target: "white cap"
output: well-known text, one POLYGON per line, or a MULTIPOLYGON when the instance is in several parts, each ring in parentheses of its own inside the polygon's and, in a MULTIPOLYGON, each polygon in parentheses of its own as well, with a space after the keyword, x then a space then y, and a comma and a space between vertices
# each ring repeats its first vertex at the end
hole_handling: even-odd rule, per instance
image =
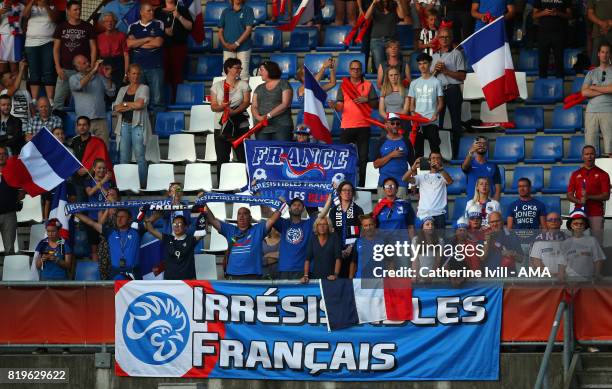
POLYGON ((401 119, 399 115, 395 113, 388 113, 387 116, 387 120, 399 120, 401 119))

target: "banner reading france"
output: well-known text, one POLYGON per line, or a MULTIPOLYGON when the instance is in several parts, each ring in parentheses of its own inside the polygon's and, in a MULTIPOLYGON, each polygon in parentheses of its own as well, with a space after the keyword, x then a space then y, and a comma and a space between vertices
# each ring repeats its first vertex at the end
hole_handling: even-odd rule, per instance
POLYGON ((118 281, 115 285, 115 316, 116 374, 124 376, 159 377, 185 377, 286 380, 355 381, 406 380, 498 380, 502 297, 502 288, 497 285, 467 285, 460 289, 422 288, 413 290, 414 318, 408 322, 390 322, 362 325, 331 332, 327 329, 324 305, 318 284, 302 285, 277 285, 198 281, 118 281))
POLYGON ((332 187, 332 182, 348 181, 356 185, 358 158, 356 149, 354 145, 340 145, 312 143, 257 141, 247 140, 245 146, 247 169, 251 191, 258 193, 264 197, 276 199, 282 195, 288 200, 296 198, 302 199, 306 206, 323 206, 332 187), (254 179, 257 183, 252 185, 254 179))

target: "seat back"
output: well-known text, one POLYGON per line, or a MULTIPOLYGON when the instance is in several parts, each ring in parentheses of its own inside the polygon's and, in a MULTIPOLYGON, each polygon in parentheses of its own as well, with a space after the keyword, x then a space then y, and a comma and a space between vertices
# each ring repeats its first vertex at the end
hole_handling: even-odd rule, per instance
POLYGON ((575 93, 581 91, 584 81, 585 77, 580 77, 576 76, 572 82, 571 93, 575 93))
POLYGON ((374 189, 378 187, 378 183, 380 174, 378 169, 374 167, 373 162, 368 162, 367 165, 366 169, 365 188, 372 189, 374 189))
POLYGON ((453 180, 452 184, 447 186, 447 194, 460 194, 465 192, 466 182, 467 184, 467 179, 465 174, 460 167, 451 167, 453 166, 445 168, 446 172, 450 175, 453 180))
POLYGON ((524 158, 524 136, 505 136, 496 138, 494 157, 494 159, 515 159, 521 162, 524 158))
POLYGON ((183 161, 195 162, 196 158, 195 139, 193 134, 172 134, 169 139, 168 159, 172 162, 185 162, 183 161))
POLYGON ((209 162, 216 162, 217 160, 216 150, 215 146, 214 135, 213 133, 206 135, 205 148, 205 156, 204 161, 209 162))
POLYGON ((570 140, 567 158, 580 159, 582 158, 582 149, 585 144, 585 139, 584 135, 571 135, 570 140))
POLYGON ((539 73, 539 58, 537 49, 521 49, 519 54, 519 58, 518 69, 524 72, 528 75, 533 75, 539 73))
POLYGON ((32 197, 30 195, 26 195, 22 202, 23 205, 21 210, 17 212, 17 223, 32 222, 38 223, 42 222, 42 211, 41 198, 40 196, 32 197))
POLYGON ((534 99, 552 99, 560 101, 563 99, 563 80, 558 78, 547 78, 545 79, 539 78, 535 80, 534 87, 534 99))
POLYGON ((29 239, 28 244, 28 248, 27 252, 34 252, 39 242, 46 237, 46 231, 44 223, 34 224, 30 227, 29 239))
POLYGON ((99 265, 97 261, 88 261, 80 260, 82 261, 77 261, 76 265, 75 278, 76 281, 96 281, 100 280, 99 265))
POLYGON ((562 165, 560 166, 552 166, 550 174, 550 187, 567 188, 569 183, 570 178, 573 172, 579 169, 581 166, 573 165, 562 165))
POLYGON ((204 101, 204 91, 205 87, 203 83, 192 83, 188 84, 179 84, 177 87, 176 100, 176 104, 184 104, 189 105, 202 104, 204 101))
POLYGON ((553 114, 553 118, 552 122, 553 128, 561 128, 578 129, 583 127, 583 107, 579 105, 564 110, 562 106, 555 107, 553 114))
POLYGON ((114 166, 114 172, 116 184, 119 191, 130 191, 134 193, 139 193, 141 187, 140 182, 137 164, 119 164, 114 166))
POLYGON ((536 136, 534 140, 533 148, 532 154, 533 158, 554 158, 556 161, 561 159, 563 154, 563 136, 536 136))
POLYGON ((459 152, 458 156, 463 158, 467 154, 469 150, 472 146, 474 144, 475 138, 474 136, 468 136, 466 135, 461 137, 460 142, 459 148, 459 152))
POLYGON ((509 196, 505 195, 507 196, 502 196, 500 199, 500 209, 502 214, 504 218, 504 223, 505 221, 505 217, 507 214, 508 209, 511 204, 515 201, 519 199, 519 197, 517 196, 509 196))
POLYGON ((267 14, 267 3, 264 1, 250 1, 248 5, 253 9, 254 16, 255 20, 255 24, 261 24, 265 23, 268 17, 267 14))
POLYGON ((578 55, 582 52, 582 49, 572 48, 565 48, 564 51, 564 70, 565 74, 575 74, 573 67, 576 63, 578 59, 578 55))
POLYGON ((321 12, 322 20, 324 24, 328 24, 332 23, 335 19, 335 7, 334 3, 326 2, 325 6, 321 9, 321 12))
POLYGON ((222 2, 210 2, 210 1, 206 3, 204 15, 204 25, 208 25, 217 26, 220 19, 222 13, 224 9, 228 7, 228 3, 222 2))
POLYGON ((228 244, 226 238, 222 235, 214 228, 211 229, 210 239, 208 247, 205 251, 216 252, 225 252, 228 248, 228 244))
POLYGON ((27 281, 32 280, 29 257, 26 255, 9 255, 4 257, 2 281, 27 281))
POLYGON ((211 165, 206 163, 192 163, 186 165, 185 172, 184 191, 197 191, 201 190, 210 191, 212 190, 212 182, 211 165))
POLYGON ((360 206, 363 210, 365 214, 372 212, 373 209, 372 204, 372 193, 368 191, 356 191, 355 198, 355 203, 360 206))
POLYGON ((266 51, 271 51, 280 50, 282 47, 282 32, 276 28, 270 27, 258 27, 254 29, 253 38, 253 49, 257 50, 266 51))
POLYGON ((184 116, 183 112, 160 112, 156 114, 155 129, 155 133, 161 138, 167 138, 171 135, 181 133, 185 127, 184 116))
MULTIPOLYGON (((304 66, 308 68, 313 74, 317 74, 317 73, 321 68, 324 62, 330 58, 330 54, 317 54, 307 53, 304 57, 304 66)), ((329 69, 326 69, 323 76, 325 78, 329 76, 329 69)))
POLYGON ((523 129, 527 129, 534 128, 540 130, 544 128, 544 112, 542 107, 526 107, 524 106, 515 108, 514 115, 514 119, 516 128, 523 129))
POLYGON ((465 197, 458 197, 454 200, 452 217, 451 221, 454 222, 465 215, 465 210, 467 203, 468 199, 465 197))
POLYGON ((151 164, 148 169, 147 182, 147 191, 164 191, 168 189, 170 183, 175 182, 174 176, 173 165, 171 164, 151 164))
POLYGON ((323 42, 322 46, 326 48, 342 50, 345 48, 344 41, 345 38, 352 28, 349 24, 344 26, 329 26, 326 30, 323 38, 323 42))
POLYGON ((223 57, 220 55, 207 55, 203 56, 199 56, 196 67, 196 75, 201 76, 206 80, 212 80, 216 76, 220 75, 223 70, 223 57))
POLYGON ((219 175, 219 190, 224 191, 234 191, 242 188, 247 185, 246 167, 244 163, 225 163, 221 165, 221 171, 219 175))
POLYGON ((560 196, 536 196, 535 198, 541 201, 545 205, 547 213, 554 212, 560 215, 561 215, 561 200, 560 196))
POLYGON ((308 50, 315 49, 318 43, 318 31, 316 27, 296 27, 291 34, 290 39, 290 47, 306 47, 308 50))
POLYGON ((270 56, 270 60, 277 63, 280 68, 282 73, 281 77, 285 79, 294 78, 295 76, 297 64, 297 54, 281 53, 283 54, 273 54, 270 56))
MULTIPOLYGON (((473 100, 485 98, 478 79, 475 73, 471 72, 466 74, 463 87, 463 100, 473 100)), ((411 60, 411 73, 415 70, 412 70, 413 63, 411 60)), ((416 56, 415 58, 415 64, 416 62, 416 56)), ((411 54, 411 59, 413 57, 411 54)))
POLYGON ((338 57, 337 64, 337 77, 349 77, 349 66, 352 61, 356 60, 360 61, 365 74, 366 65, 365 67, 365 54, 361 53, 340 53, 338 57))
POLYGON ((196 279, 201 280, 217 280, 218 278, 217 272, 216 259, 215 255, 209 254, 195 254, 194 259, 195 259, 196 279))
POLYGON ((540 192, 543 186, 544 176, 544 171, 542 167, 538 166, 516 166, 514 172, 512 185, 512 189, 518 189, 518 180, 523 177, 527 178, 531 181, 532 187, 532 193, 540 192))
POLYGON ((212 110, 211 105, 195 105, 191 107, 190 116, 189 132, 197 132, 202 131, 213 132, 214 130, 215 113, 212 110))
POLYGON ((501 105, 492 110, 490 110, 486 101, 482 101, 481 104, 480 117, 482 122, 490 123, 503 122, 508 122, 508 115, 506 103, 501 105))
POLYGON ((264 82, 261 76, 251 76, 249 79, 249 86, 253 92, 259 85, 260 85, 264 83, 264 82))

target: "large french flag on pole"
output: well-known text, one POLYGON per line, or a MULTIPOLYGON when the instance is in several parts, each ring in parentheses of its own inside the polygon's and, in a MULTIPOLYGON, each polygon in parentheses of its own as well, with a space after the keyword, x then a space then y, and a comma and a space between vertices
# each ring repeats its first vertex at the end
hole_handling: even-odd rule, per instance
POLYGON ((9 158, 3 171, 3 176, 9 186, 23 188, 30 196, 34 197, 55 188, 83 166, 65 146, 57 140, 47 128, 42 128, 22 149, 18 158, 14 156, 9 158))
POLYGON ((304 123, 311 131, 311 135, 315 138, 329 144, 332 144, 332 138, 325 112, 325 103, 327 99, 327 93, 321 87, 309 69, 304 65, 304 113, 303 117, 304 123))
POLYGON ((360 324, 376 322, 387 320, 402 321, 412 320, 413 316, 411 283, 409 279, 344 279, 340 278, 332 281, 325 279, 320 280, 321 293, 325 304, 325 308, 328 324, 328 330, 335 330, 349 327, 360 324))
POLYGON ((506 37, 504 20, 503 16, 501 16, 473 34, 460 44, 464 49, 466 57, 474 70, 482 88, 487 104, 491 110, 505 103, 513 100, 519 96, 519 92, 514 71, 510 48, 506 37))

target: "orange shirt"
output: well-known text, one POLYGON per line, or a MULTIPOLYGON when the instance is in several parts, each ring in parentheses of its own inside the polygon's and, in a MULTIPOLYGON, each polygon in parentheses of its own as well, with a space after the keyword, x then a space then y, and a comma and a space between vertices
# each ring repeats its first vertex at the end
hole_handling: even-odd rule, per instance
MULTIPOLYGON (((365 120, 361 109, 358 105, 365 107, 368 114, 368 118, 370 117, 372 109, 368 103, 356 104, 342 89, 342 83, 341 86, 341 91, 339 91, 344 99, 343 103, 344 103, 342 115, 341 127, 344 129, 349 128, 366 127, 370 127, 370 123, 365 120)), ((372 84, 368 81, 364 80, 358 84, 353 84, 353 86, 358 92, 359 96, 364 96, 370 98, 370 94, 372 92, 372 84)), ((347 81, 343 81, 343 83, 347 81)))

